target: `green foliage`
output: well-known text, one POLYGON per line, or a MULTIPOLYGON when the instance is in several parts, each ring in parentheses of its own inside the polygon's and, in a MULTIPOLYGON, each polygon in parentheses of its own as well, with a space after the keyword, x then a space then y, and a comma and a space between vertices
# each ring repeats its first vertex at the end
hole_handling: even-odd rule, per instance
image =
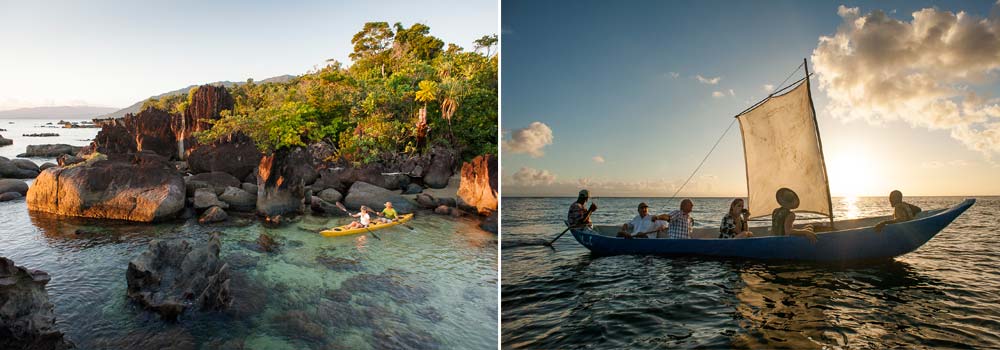
MULTIPOLYGON (((283 83, 256 83, 251 80, 230 89, 236 105, 208 132, 200 135, 206 142, 240 131, 254 139, 265 152, 326 140, 338 145, 339 156, 352 162, 367 163, 377 161, 387 154, 419 154, 428 150, 416 148, 416 126, 419 110, 426 107, 429 127, 429 144, 455 148, 467 159, 484 152, 496 152, 497 134, 498 57, 488 55, 493 35, 476 42, 477 51, 487 47, 487 53, 467 52, 452 43, 445 51, 444 42, 430 35, 430 27, 418 23, 407 28, 398 23, 390 26, 385 22, 368 22, 353 38, 354 52, 349 55, 353 62, 348 68, 333 60, 325 67, 283 83)), ((170 105, 181 105, 182 100, 170 105)))

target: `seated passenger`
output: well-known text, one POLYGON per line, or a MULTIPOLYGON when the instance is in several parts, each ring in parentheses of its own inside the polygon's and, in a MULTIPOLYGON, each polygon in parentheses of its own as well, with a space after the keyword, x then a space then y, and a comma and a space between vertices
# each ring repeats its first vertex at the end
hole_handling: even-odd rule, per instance
POLYGON ((623 225, 621 229, 618 233, 618 237, 622 237, 627 239, 634 238, 649 238, 649 236, 657 231, 657 225, 654 221, 656 218, 648 213, 648 205, 644 202, 639 204, 638 209, 638 215, 633 218, 629 223, 623 225))
POLYGON ((350 228, 364 228, 369 226, 371 219, 369 213, 371 210, 366 206, 361 206, 360 211, 356 214, 351 214, 352 217, 359 218, 358 222, 353 220, 349 227, 350 228))
POLYGON ((771 233, 776 236, 793 235, 802 236, 808 239, 811 243, 816 244, 817 237, 813 230, 812 226, 808 225, 801 229, 794 229, 795 214, 792 210, 798 208, 800 203, 797 194, 789 188, 781 188, 776 193, 776 199, 781 207, 775 209, 772 213, 772 220, 771 233))
POLYGON ((874 226, 874 230, 877 232, 881 232, 886 225, 908 221, 913 219, 922 209, 912 204, 907 203, 902 200, 902 193, 896 189, 889 194, 889 201, 894 210, 893 219, 881 222, 874 226))
POLYGON ((384 223, 388 223, 396 220, 398 216, 396 211, 395 211, 391 202, 385 202, 385 209, 381 212, 377 213, 378 216, 380 216, 379 221, 384 223))
POLYGON ((663 214, 656 216, 656 220, 666 220, 669 224, 667 230, 666 238, 675 239, 689 239, 693 229, 693 220, 690 216, 690 214, 693 209, 693 202, 689 199, 683 199, 681 202, 681 207, 679 210, 675 210, 667 214, 663 214))
POLYGON ((740 198, 736 198, 731 203, 729 210, 722 220, 720 227, 720 231, 719 238, 744 238, 753 236, 749 229, 747 221, 747 217, 750 214, 744 208, 744 200, 740 198))

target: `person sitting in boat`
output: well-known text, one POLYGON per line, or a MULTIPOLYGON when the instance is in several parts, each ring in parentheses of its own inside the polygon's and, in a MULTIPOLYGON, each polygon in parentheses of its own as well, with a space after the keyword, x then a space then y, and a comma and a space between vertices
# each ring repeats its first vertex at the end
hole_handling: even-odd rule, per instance
POLYGON ((391 202, 385 202, 385 209, 377 214, 381 218, 377 219, 381 222, 388 223, 393 221, 398 218, 397 212, 395 211, 391 202))
POLYGON ((583 188, 579 193, 577 200, 573 203, 569 209, 567 219, 567 224, 571 227, 590 227, 591 225, 590 217, 593 212, 597 210, 596 204, 592 203, 589 209, 584 209, 584 205, 589 198, 589 191, 583 188))
POLYGON ((772 218, 771 233, 775 236, 793 235, 806 237, 812 243, 816 243, 817 237, 811 225, 807 225, 801 229, 794 229, 794 222, 796 214, 791 211, 799 207, 800 202, 796 193, 790 189, 786 188, 781 188, 776 193, 776 199, 780 206, 772 211, 772 218))
POLYGON ((903 201, 903 196, 901 192, 897 190, 893 190, 889 196, 889 201, 894 210, 893 219, 877 223, 874 228, 875 232, 881 232, 886 225, 908 221, 913 219, 922 209, 909 203, 903 201))
POLYGON ((622 237, 626 239, 635 238, 649 238, 650 234, 655 234, 658 229, 658 226, 655 220, 655 217, 648 214, 648 205, 643 202, 638 205, 638 215, 633 218, 629 223, 623 225, 621 229, 618 233, 618 237, 622 237))
POLYGON ((350 224, 349 228, 364 228, 369 226, 371 219, 369 212, 373 212, 366 206, 361 206, 360 211, 356 214, 351 214, 352 217, 359 218, 359 221, 354 221, 350 224))
MULTIPOLYGON (((682 199, 679 210, 675 210, 667 214, 663 214, 656 216, 656 220, 663 220, 668 222, 667 232, 665 238, 675 239, 689 239, 693 228, 693 220, 690 215, 690 214, 693 209, 693 202, 689 199, 682 199)), ((658 236, 658 238, 664 238, 658 236)))
POLYGON ((733 238, 743 238, 752 237, 752 234, 749 230, 747 219, 749 213, 744 208, 744 200, 741 198, 736 198, 731 203, 729 210, 722 220, 720 227, 720 231, 719 238, 724 238, 728 239, 733 238))

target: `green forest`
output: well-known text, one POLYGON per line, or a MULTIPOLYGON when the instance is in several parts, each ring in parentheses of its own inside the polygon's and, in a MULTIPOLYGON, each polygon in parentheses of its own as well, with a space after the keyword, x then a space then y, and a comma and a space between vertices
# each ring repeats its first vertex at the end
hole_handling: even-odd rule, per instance
MULTIPOLYGON (((497 35, 487 35, 475 41, 473 49, 468 50, 430 35, 430 27, 418 23, 405 28, 401 23, 369 22, 352 38, 353 52, 349 55, 354 64, 348 66, 331 59, 326 67, 281 83, 255 83, 251 80, 229 88, 235 102, 233 111, 224 111, 211 129, 197 136, 203 142, 210 142, 237 132, 245 134, 255 141, 261 152, 268 153, 284 148, 302 146, 325 140, 337 146, 339 157, 356 164, 374 163, 387 154, 415 155, 426 152, 433 147, 447 147, 458 151, 466 161, 481 153, 497 153, 498 112, 498 74, 497 35)), ((148 100, 142 108, 155 107, 168 111, 182 111, 194 93, 194 88, 187 94, 148 100)))

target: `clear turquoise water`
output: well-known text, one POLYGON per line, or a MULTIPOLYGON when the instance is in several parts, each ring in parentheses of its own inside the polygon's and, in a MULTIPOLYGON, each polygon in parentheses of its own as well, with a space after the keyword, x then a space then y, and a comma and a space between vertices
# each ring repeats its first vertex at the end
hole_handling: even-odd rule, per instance
POLYGON ((300 222, 278 229, 265 228, 252 218, 237 218, 221 226, 201 226, 194 220, 149 224, 83 220, 28 212, 24 200, 0 203, 0 254, 25 267, 47 271, 53 277, 47 288, 57 319, 57 326, 81 349, 147 349, 173 345, 183 349, 245 348, 250 349, 322 349, 437 348, 466 349, 495 348, 497 341, 497 237, 479 229, 477 221, 419 213, 409 224, 414 230, 399 226, 378 231, 379 241, 368 235, 326 238, 308 230, 344 224, 347 218, 303 217, 300 222), (232 266, 234 303, 226 312, 194 312, 183 315, 178 322, 165 322, 125 298, 127 261, 142 253, 152 239, 176 239, 205 240, 215 231, 222 233, 221 257, 232 266), (274 236, 282 246, 277 253, 256 252, 256 239, 262 232, 274 236), (76 235, 78 229, 89 233, 76 235))
MULTIPOLYGON (((555 250, 534 244, 544 238, 550 239, 566 227, 561 223, 573 198, 503 198, 502 222, 501 343, 503 348, 617 348, 640 349, 679 348, 737 348, 844 349, 867 348, 999 348, 1000 344, 1000 244, 996 234, 1000 228, 1000 197, 980 197, 975 205, 919 250, 891 260, 847 265, 647 256, 593 256, 568 234, 555 243, 555 250)), ((679 200, 669 201, 663 198, 598 198, 599 211, 594 213, 594 223, 624 223, 634 215, 638 203, 645 200, 654 214, 677 208, 679 200)), ((886 198, 834 198, 836 217, 864 217, 890 214, 886 198)), ((731 198, 696 198, 693 216, 698 227, 717 227, 731 198)), ((960 202, 963 197, 915 197, 906 199, 926 209, 943 208, 960 202)))

